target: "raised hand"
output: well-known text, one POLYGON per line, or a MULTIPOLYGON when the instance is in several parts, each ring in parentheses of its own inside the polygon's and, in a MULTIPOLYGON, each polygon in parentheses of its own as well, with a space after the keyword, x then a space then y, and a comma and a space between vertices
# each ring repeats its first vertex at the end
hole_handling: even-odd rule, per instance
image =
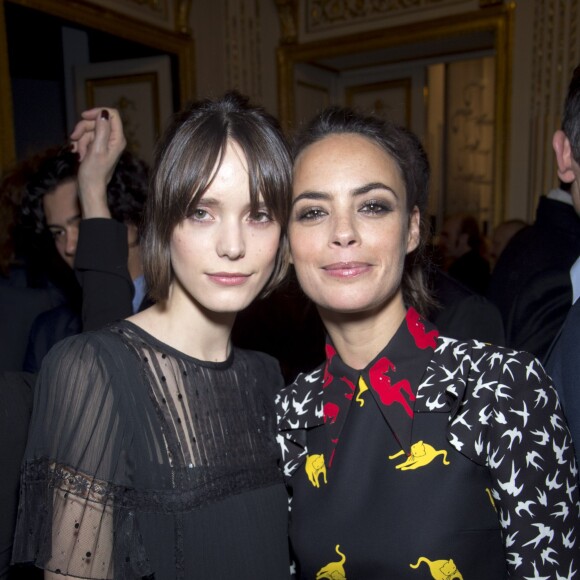
POLYGON ((111 217, 107 202, 106 188, 112 176, 118 160, 126 146, 126 141, 123 131, 122 121, 119 113, 116 109, 99 107, 84 111, 70 136, 73 150, 79 154, 80 163, 78 175, 79 191, 79 197, 83 218, 106 217, 111 217))

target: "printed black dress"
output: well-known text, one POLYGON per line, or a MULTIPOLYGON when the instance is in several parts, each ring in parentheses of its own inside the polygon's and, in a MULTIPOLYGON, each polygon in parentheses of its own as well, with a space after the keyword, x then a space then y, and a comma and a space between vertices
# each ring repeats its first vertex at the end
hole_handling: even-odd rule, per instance
POLYGON ((438 331, 411 309, 394 337, 363 371, 348 367, 329 343, 326 364, 309 374, 302 374, 276 398, 284 470, 290 494, 290 536, 299 578, 314 580, 382 580, 389 579, 484 580, 510 578, 571 578, 580 575, 580 536, 578 474, 571 438, 556 394, 540 363, 531 355, 474 341, 463 342, 439 336, 438 331))
POLYGON ((271 356, 235 348, 226 362, 214 363, 195 360, 160 342, 130 322, 123 321, 100 331, 85 333, 59 342, 47 355, 37 383, 28 444, 22 471, 21 497, 13 555, 14 562, 32 562, 45 569, 81 578, 100 579, 212 579, 282 580, 289 577, 287 529, 287 496, 278 464, 279 452, 275 442, 274 395, 283 384, 278 364, 271 356))

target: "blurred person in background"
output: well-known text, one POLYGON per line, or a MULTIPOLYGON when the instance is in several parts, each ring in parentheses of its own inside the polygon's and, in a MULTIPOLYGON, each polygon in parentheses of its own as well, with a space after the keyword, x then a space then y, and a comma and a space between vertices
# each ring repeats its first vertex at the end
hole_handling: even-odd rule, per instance
POLYGON ((489 281, 490 271, 489 262, 482 256, 483 239, 477 219, 473 215, 462 213, 458 213, 448 216, 445 220, 439 238, 439 250, 443 263, 443 269, 451 276, 472 290, 482 295, 486 295, 489 281))

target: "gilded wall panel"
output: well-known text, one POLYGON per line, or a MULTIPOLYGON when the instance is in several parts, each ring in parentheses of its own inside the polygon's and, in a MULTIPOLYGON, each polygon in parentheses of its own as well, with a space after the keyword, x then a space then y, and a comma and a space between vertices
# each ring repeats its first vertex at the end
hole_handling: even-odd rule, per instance
POLYGON ((539 196, 546 193, 557 184, 555 158, 551 143, 553 133, 560 125, 567 88, 574 68, 580 61, 580 38, 578 34, 580 26, 580 0, 569 0, 565 3, 558 0, 533 0, 534 17, 532 78, 530 88, 531 110, 531 143, 529 160, 530 186, 528 194, 530 198, 528 220, 533 218, 539 196))
POLYGON ((262 101, 262 83, 261 72, 262 68, 261 55, 261 42, 259 0, 226 0, 226 84, 228 88, 235 88, 259 101, 262 101))

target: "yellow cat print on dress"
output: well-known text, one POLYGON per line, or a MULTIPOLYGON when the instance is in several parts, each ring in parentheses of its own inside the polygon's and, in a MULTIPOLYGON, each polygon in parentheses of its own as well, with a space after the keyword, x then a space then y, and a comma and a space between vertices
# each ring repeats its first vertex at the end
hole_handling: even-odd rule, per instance
POLYGON ((417 569, 421 563, 425 563, 428 565, 431 575, 434 580, 463 580, 463 576, 461 575, 452 559, 446 560, 438 560, 432 561, 424 557, 420 557, 416 564, 410 564, 410 568, 417 569))
POLYGON ((340 557, 339 562, 331 562, 320 569, 316 575, 316 580, 347 580, 344 565, 346 561, 346 555, 339 551, 340 545, 336 544, 335 550, 340 557))
POLYGON ((368 390, 368 386, 362 376, 360 376, 358 381, 359 391, 356 397, 356 401, 360 404, 361 408, 363 406, 365 401, 362 397, 363 393, 368 390))
MULTIPOLYGON (((425 466, 435 459, 439 455, 443 456, 443 465, 449 465, 450 463, 447 459, 447 450, 441 450, 437 451, 434 447, 426 443, 421 440, 411 446, 411 453, 404 463, 396 465, 396 469, 407 470, 416 469, 425 466)), ((403 449, 397 453, 389 456, 390 461, 404 454, 403 449)))
POLYGON ((306 460, 305 469, 309 480, 313 486, 319 488, 320 486, 320 477, 323 476, 325 485, 327 482, 327 475, 325 462, 323 454, 313 454, 307 456, 306 460))

